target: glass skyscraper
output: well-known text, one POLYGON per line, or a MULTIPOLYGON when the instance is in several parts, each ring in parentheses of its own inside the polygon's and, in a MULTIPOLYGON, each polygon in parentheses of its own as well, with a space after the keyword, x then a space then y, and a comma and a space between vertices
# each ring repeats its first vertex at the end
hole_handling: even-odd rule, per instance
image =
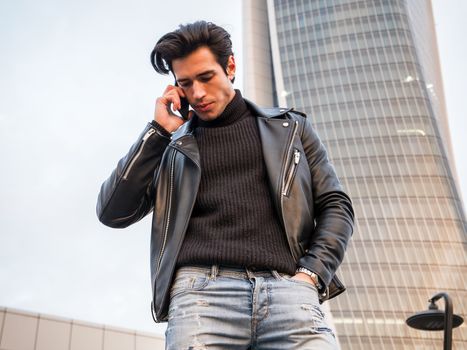
MULTIPOLYGON (((429 0, 243 0, 244 36, 245 96, 263 105, 278 104, 306 112, 327 148, 331 159, 344 186, 352 198, 356 213, 356 228, 345 259, 337 273, 347 285, 347 292, 328 302, 342 349, 441 349, 443 333, 412 330, 404 322, 413 313, 427 309, 427 301, 435 292, 446 291, 453 299, 455 312, 465 317, 467 308, 466 221, 461 199, 458 191, 446 114, 431 4, 429 0)), ((467 349, 467 333, 465 325, 453 331, 454 349, 467 349)))

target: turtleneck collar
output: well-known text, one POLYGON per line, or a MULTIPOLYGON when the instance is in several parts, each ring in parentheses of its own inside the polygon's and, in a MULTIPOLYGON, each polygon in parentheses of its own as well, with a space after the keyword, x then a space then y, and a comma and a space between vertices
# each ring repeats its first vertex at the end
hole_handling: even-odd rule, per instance
POLYGON ((197 126, 210 128, 211 127, 220 127, 229 125, 234 123, 242 118, 242 117, 248 109, 239 89, 235 89, 235 95, 231 101, 227 105, 223 112, 215 119, 210 121, 205 121, 196 116, 196 122, 197 126))

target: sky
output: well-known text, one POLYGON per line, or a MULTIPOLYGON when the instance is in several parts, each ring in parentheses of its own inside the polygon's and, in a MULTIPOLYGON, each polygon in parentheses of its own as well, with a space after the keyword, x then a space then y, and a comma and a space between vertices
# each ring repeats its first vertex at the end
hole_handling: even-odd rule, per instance
MULTIPOLYGON (((155 74, 150 64, 149 55, 158 38, 178 25, 201 19, 212 21, 226 28, 232 35, 238 70, 235 87, 242 88, 241 25, 241 2, 224 0, 176 1, 174 8, 168 8, 167 2, 157 1, 89 0, 76 1, 50 0, 0 1, 0 154, 2 162, 0 188, 0 306, 9 307, 133 329, 161 333, 165 331, 165 324, 154 325, 149 310, 151 295, 149 265, 150 216, 124 230, 111 229, 100 224, 95 215, 96 198, 101 185, 153 115, 155 100, 173 79, 155 74)), ((467 2, 461 0, 435 0, 433 4, 453 147, 464 198, 467 194, 467 163, 462 151, 466 149, 465 91, 467 46, 466 35, 467 2)))

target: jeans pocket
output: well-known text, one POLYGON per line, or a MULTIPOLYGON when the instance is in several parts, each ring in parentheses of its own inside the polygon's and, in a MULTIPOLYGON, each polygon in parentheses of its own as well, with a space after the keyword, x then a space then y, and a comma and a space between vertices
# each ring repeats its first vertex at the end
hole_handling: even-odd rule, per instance
POLYGON ((172 284, 170 291, 170 299, 171 299, 180 294, 192 291, 199 291, 205 288, 208 284, 210 279, 208 275, 197 273, 190 274, 184 273, 176 276, 172 284))
POLYGON ((285 280, 292 283, 308 287, 308 288, 312 288, 313 290, 317 291, 316 285, 313 284, 313 283, 295 279, 291 276, 287 275, 282 275, 281 273, 281 277, 285 280))

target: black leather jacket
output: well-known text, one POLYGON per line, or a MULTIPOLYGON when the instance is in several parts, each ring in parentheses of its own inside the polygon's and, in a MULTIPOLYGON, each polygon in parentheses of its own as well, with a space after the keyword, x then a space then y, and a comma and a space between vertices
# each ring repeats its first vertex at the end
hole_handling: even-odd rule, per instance
MULTIPOLYGON (((261 109, 246 99, 246 102, 257 119, 265 164, 276 209, 286 233, 291 253, 299 265, 317 273, 324 287, 320 292, 320 299, 324 300, 342 293, 345 289, 335 275, 336 270, 342 261, 347 244, 353 232, 353 210, 350 199, 344 192, 322 144, 305 115, 291 110, 277 108, 261 109)), ((109 178, 101 186, 96 209, 99 220, 106 225, 115 228, 125 228, 153 211, 150 259, 153 294, 152 312, 156 322, 167 321, 169 294, 176 262, 196 198, 201 175, 200 160, 196 141, 193 135, 191 122, 187 122, 174 133, 170 139, 149 123, 125 157, 121 159, 109 178)))

